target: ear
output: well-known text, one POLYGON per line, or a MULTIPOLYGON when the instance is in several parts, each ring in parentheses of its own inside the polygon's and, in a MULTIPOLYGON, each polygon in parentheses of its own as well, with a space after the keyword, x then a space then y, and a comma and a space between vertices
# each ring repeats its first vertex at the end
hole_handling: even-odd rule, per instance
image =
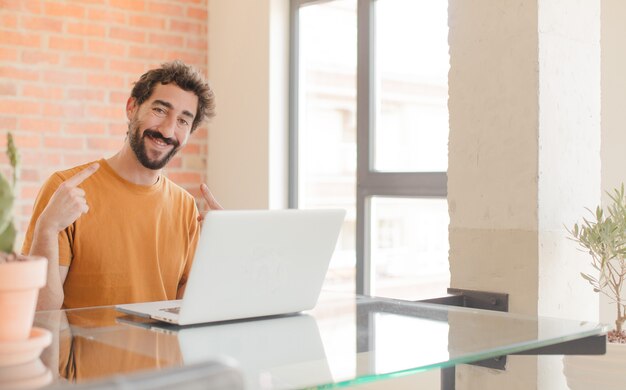
POLYGON ((131 121, 138 107, 138 106, 134 97, 129 97, 127 101, 126 107, 126 111, 127 119, 131 121))

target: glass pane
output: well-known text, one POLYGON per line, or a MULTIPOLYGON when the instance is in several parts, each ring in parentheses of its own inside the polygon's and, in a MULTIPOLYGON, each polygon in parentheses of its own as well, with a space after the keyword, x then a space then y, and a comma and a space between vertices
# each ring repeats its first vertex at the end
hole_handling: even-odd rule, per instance
POLYGON ((298 204, 300 208, 343 208, 348 211, 338 244, 331 263, 324 288, 343 291, 354 291, 355 284, 356 172, 356 0, 342 0, 306 6, 300 9, 299 74, 299 105, 298 109, 299 123, 299 161, 298 204))
POLYGON ((447 106, 448 92, 447 78, 449 69, 447 14, 447 1, 421 0, 378 0, 375 4, 375 39, 376 105, 373 166, 376 171, 419 172, 442 172, 447 170, 448 112, 447 106))
POLYGON ((371 252, 373 281, 372 282, 372 295, 413 300, 446 295, 450 280, 448 257, 448 233, 449 217, 446 199, 420 198, 395 198, 373 197, 371 201, 371 252))

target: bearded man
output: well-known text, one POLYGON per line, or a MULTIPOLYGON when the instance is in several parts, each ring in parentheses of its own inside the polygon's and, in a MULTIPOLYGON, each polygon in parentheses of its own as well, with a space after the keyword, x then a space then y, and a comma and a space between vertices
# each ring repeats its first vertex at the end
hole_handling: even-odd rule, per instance
MULTIPOLYGON (((47 286, 40 291, 37 309, 71 308, 176 299, 182 297, 198 239, 202 218, 191 195, 164 176, 162 170, 176 153, 187 143, 189 137, 203 121, 214 116, 214 93, 197 70, 179 61, 174 61, 147 72, 135 83, 126 105, 126 114, 129 121, 127 134, 123 147, 114 156, 55 173, 44 184, 38 195, 21 253, 46 257, 48 261, 47 286)), ((209 209, 221 209, 204 183, 199 186, 209 209)))

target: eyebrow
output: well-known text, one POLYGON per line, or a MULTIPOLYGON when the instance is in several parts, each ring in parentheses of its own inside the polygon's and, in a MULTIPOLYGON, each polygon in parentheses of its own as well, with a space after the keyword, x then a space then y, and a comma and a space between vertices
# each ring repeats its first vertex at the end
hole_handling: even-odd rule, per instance
MULTIPOLYGON (((174 108, 172 104, 166 101, 155 99, 152 104, 155 105, 155 104, 164 106, 168 108, 168 109, 172 109, 174 108)), ((194 119, 194 114, 186 110, 184 110, 183 109, 182 114, 192 119, 194 119)))

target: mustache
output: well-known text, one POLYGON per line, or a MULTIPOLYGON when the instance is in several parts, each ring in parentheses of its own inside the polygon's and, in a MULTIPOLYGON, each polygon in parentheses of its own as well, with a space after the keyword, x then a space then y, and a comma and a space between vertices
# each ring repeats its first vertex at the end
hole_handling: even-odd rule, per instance
POLYGON ((155 139, 159 139, 163 141, 165 143, 169 145, 174 145, 175 147, 179 147, 179 143, 176 139, 172 138, 167 138, 163 136, 160 132, 152 130, 146 129, 143 133, 143 137, 148 136, 155 139))

